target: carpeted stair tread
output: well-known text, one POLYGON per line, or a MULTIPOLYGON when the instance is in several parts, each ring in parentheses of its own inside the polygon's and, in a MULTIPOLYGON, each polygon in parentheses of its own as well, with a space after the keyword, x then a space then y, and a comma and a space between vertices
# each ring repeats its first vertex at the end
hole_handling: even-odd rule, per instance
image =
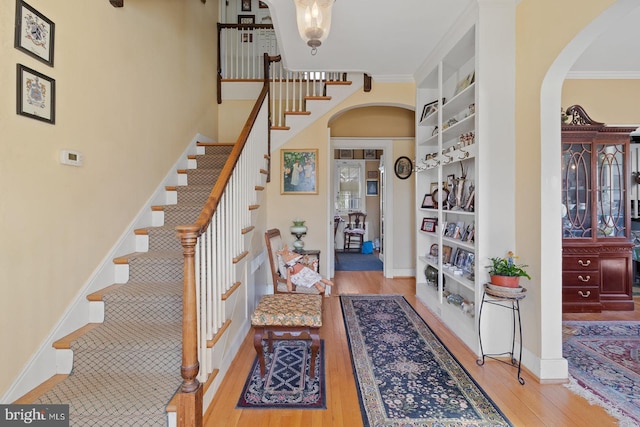
POLYGON ((129 268, 129 279, 133 281, 146 282, 144 281, 173 282, 182 280, 182 269, 184 262, 184 257, 181 251, 154 251, 134 254, 127 257, 129 268))
POLYGON ((164 217, 164 225, 167 226, 185 225, 194 223, 197 219, 202 210, 203 204, 201 203, 179 203, 181 204, 166 205, 163 207, 164 217))
POLYGON ((71 425, 80 426, 112 426, 116 425, 131 426, 166 426, 166 406, 178 389, 182 381, 179 370, 174 374, 154 375, 146 375, 127 373, 100 373, 72 375, 63 382, 64 386, 58 386, 48 392, 39 399, 37 403, 44 404, 53 404, 63 402, 70 404, 70 415, 71 425), (103 390, 110 390, 106 394, 103 390), (88 412, 91 416, 84 416, 88 412), (102 387, 95 386, 100 383, 102 387))
POLYGON ((126 284, 106 293, 103 297, 103 301, 108 303, 127 302, 163 303, 167 303, 176 300, 182 301, 182 297, 183 283, 178 281, 174 282, 150 282, 146 281, 144 282, 128 281, 126 284))
POLYGON ((224 154, 229 155, 233 149, 233 145, 229 145, 225 144, 226 145, 205 145, 205 154, 207 155, 224 154))
POLYGON ((185 172, 187 176, 187 180, 188 184, 201 185, 214 184, 219 176, 222 169, 215 168, 217 169, 187 169, 185 172))
POLYGON ((146 230, 149 237, 149 246, 148 248, 149 252, 154 251, 177 251, 181 253, 183 250, 181 242, 177 236, 176 227, 175 225, 163 225, 165 226, 149 227, 146 230))
POLYGON ((213 187, 212 185, 193 185, 189 186, 176 186, 177 200, 178 204, 189 203, 201 203, 203 206, 210 194, 213 187))
POLYGON ((70 347, 74 351, 85 349, 119 349, 123 351, 136 348, 143 349, 149 349, 153 348, 160 349, 180 348, 181 338, 181 318, 178 322, 159 324, 149 322, 145 323, 137 322, 120 321, 106 322, 98 328, 93 329, 72 342, 70 347))
POLYGON ((207 154, 203 155, 196 155, 195 158, 198 169, 203 168, 211 169, 215 168, 222 169, 228 158, 228 154, 207 154))

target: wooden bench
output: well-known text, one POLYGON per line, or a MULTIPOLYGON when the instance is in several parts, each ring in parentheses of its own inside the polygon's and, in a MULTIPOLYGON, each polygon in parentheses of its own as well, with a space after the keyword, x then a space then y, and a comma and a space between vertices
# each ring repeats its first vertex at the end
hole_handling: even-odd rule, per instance
POLYGON ((254 344, 259 360, 261 377, 265 374, 265 362, 263 348, 263 336, 268 340, 267 351, 273 351, 272 340, 273 336, 280 338, 287 336, 297 338, 305 334, 312 340, 311 347, 310 378, 315 376, 315 361, 320 346, 319 329, 322 325, 322 296, 305 294, 275 294, 263 296, 251 317, 251 323, 255 331, 254 344))

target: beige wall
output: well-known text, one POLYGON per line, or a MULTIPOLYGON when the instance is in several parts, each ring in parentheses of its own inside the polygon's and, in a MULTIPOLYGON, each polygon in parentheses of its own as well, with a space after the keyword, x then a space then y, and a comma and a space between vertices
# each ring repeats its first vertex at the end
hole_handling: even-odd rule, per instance
POLYGON ((543 267, 541 260, 542 241, 541 166, 541 149, 543 142, 541 136, 541 98, 542 84, 547 72, 562 50, 582 29, 611 4, 615 0, 596 0, 589 2, 577 0, 567 0, 560 2, 553 0, 523 0, 517 8, 516 65, 516 192, 515 196, 517 224, 516 228, 517 252, 521 259, 528 264, 532 278, 527 299, 522 305, 523 324, 527 325, 524 340, 525 347, 535 354, 551 358, 560 356, 556 354, 545 354, 548 350, 542 337, 542 331, 560 339, 559 323, 555 322, 560 314, 555 311, 559 306, 554 296, 554 305, 547 304, 550 295, 560 295, 557 291, 549 294, 540 280, 543 267), (550 322, 543 316, 553 310, 550 322), (550 331, 546 326, 558 327, 550 331))
POLYGON ((415 111, 407 109, 387 106, 371 106, 369 107, 361 107, 346 111, 331 122, 331 137, 415 137, 415 111))
POLYGON ((640 124, 640 109, 637 102, 640 98, 640 80, 618 79, 597 80, 585 79, 569 79, 564 82, 562 93, 562 108, 577 104, 582 106, 593 120, 609 124, 640 124))
MULTIPOLYGON (((415 98, 415 85, 411 83, 374 83, 373 91, 366 93, 360 90, 324 115, 283 146, 276 148, 272 154, 272 182, 267 187, 268 210, 267 211, 267 228, 279 227, 285 237, 293 219, 297 217, 305 219, 309 230, 305 238, 305 247, 324 250, 330 246, 328 239, 333 229, 332 214, 328 208, 328 198, 330 193, 328 175, 329 126, 333 127, 333 118, 351 109, 374 104, 399 106, 412 109, 415 98), (291 149, 295 148, 302 149, 315 148, 319 149, 318 160, 318 195, 280 195, 280 152, 282 148, 291 149)), ((413 179, 404 180, 401 185, 396 181, 402 181, 394 178, 393 185, 398 187, 398 200, 393 200, 399 210, 414 211, 407 208, 414 205, 412 190, 399 192, 400 187, 412 187, 413 179)), ((405 245, 413 247, 414 239, 411 234, 412 221, 407 221, 400 224, 398 234, 405 238, 405 245)), ((398 151, 409 153, 413 159, 413 141, 398 151)), ((394 147, 394 156, 399 155, 394 147)), ((326 254, 322 257, 326 261, 326 254)), ((350 126, 344 126, 347 130, 350 126)))
POLYGON ((0 340, 3 344, 0 362, 0 396, 4 393, 54 326, 197 132, 215 138, 217 113, 215 78, 217 2, 173 0, 155 1, 125 1, 125 8, 113 8, 108 1, 66 0, 62 1, 30 0, 29 4, 55 22, 55 66, 51 68, 12 47, 16 2, 7 0, 0 9, 0 78, 4 91, 0 105, 0 223, 0 281, 2 288, 0 303, 0 340), (17 62, 56 79, 56 124, 52 125, 16 115, 14 98, 17 62), (84 166, 76 168, 58 163, 59 150, 64 148, 79 150, 84 156, 84 166))

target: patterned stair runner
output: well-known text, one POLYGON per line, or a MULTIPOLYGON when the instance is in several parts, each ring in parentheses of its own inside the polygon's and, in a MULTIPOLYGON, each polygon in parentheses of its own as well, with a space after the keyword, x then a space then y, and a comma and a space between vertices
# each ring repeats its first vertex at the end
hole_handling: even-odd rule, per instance
POLYGON ((188 185, 178 187, 178 204, 164 206, 165 225, 158 227, 148 227, 149 252, 128 255, 129 279, 127 283, 106 292, 103 297, 105 308, 105 322, 73 341, 71 347, 74 356, 73 369, 69 376, 33 403, 40 404, 70 404, 70 426, 167 426, 166 406, 181 384, 182 271, 183 267, 182 247, 176 236, 175 226, 195 222, 232 148, 228 146, 207 147, 205 155, 196 156, 197 169, 187 170, 188 185))

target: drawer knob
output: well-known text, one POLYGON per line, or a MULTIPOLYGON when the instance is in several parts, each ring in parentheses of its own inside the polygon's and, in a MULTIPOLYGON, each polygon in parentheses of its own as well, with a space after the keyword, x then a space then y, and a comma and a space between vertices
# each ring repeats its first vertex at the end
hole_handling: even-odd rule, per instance
POLYGON ((581 259, 579 259, 578 262, 581 266, 585 267, 590 265, 591 264, 591 260, 587 260, 586 262, 581 259))
POLYGON ((578 293, 580 296, 584 298, 588 298, 590 295, 590 291, 586 291, 586 293, 585 293, 581 290, 579 290, 578 293))
POLYGON ((588 282, 590 280, 590 276, 588 275, 585 277, 584 278, 581 274, 580 276, 579 274, 578 279, 583 282, 588 282))

